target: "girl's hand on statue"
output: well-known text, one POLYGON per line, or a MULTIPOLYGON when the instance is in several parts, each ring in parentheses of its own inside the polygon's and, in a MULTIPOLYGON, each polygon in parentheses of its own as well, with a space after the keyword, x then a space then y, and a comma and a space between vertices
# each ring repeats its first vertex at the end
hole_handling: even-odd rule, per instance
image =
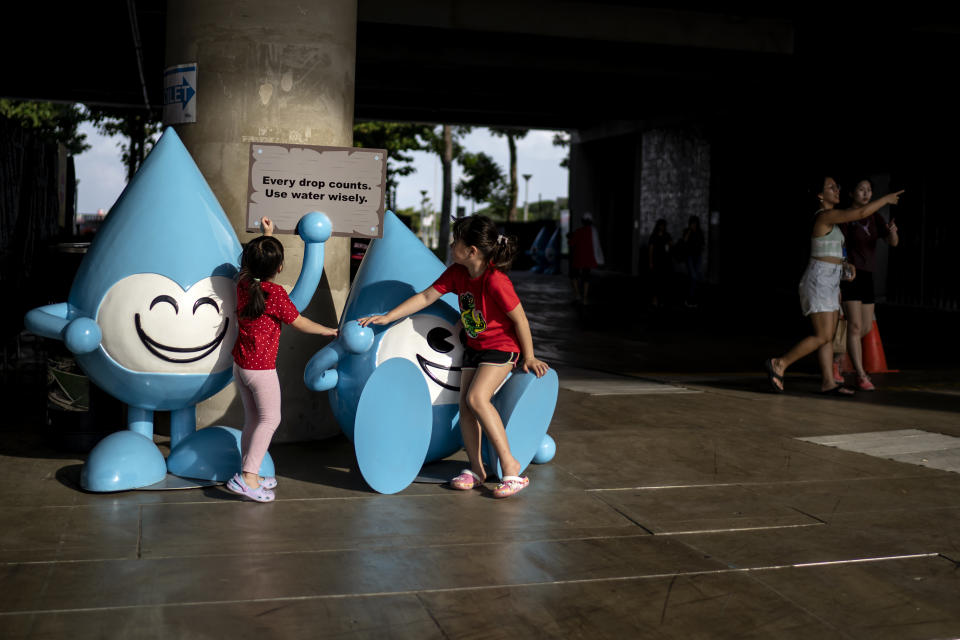
POLYGON ((522 368, 525 373, 533 372, 539 378, 546 374, 550 367, 545 362, 541 361, 534 357, 529 359, 524 359, 522 368))
POLYGON ((386 315, 375 315, 358 319, 357 322, 361 327, 365 327, 371 324, 378 325, 382 325, 389 324, 390 321, 388 320, 386 315))

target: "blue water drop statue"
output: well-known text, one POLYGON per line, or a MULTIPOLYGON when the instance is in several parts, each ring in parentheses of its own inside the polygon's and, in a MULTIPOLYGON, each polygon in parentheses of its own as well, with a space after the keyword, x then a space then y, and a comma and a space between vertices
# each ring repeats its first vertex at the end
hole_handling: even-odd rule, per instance
MULTIPOLYGON (((66 302, 30 310, 24 321, 27 329, 41 336, 63 340, 83 370, 96 385, 127 404, 127 430, 110 434, 93 449, 81 472, 81 484, 87 490, 101 492, 134 489, 162 482, 168 470, 177 476, 223 482, 240 468, 239 431, 222 426, 196 430, 196 404, 223 389, 232 379, 232 350, 237 331, 235 278, 242 248, 220 205, 175 131, 168 127, 114 205, 79 268, 66 302), (154 411, 171 411, 171 453, 166 462, 153 441, 154 411)), ((302 272, 290 297, 299 310, 306 308, 322 276, 324 244, 332 229, 325 214, 313 212, 301 219, 298 230, 306 245, 302 272)), ((273 461, 268 455, 259 473, 274 476, 273 461)))
MULTIPOLYGON (((462 445, 459 423, 460 365, 463 349, 455 295, 449 293, 422 311, 387 326, 359 327, 357 318, 384 313, 417 292, 429 287, 444 270, 444 264, 390 211, 385 212, 383 237, 372 241, 359 268, 342 315, 339 338, 316 353, 305 368, 304 379, 309 388, 319 391, 330 390, 330 406, 345 435, 353 442, 361 473, 369 485, 379 493, 394 493, 405 489, 419 473, 424 463, 439 460, 457 451, 462 445)), ((552 417, 558 393, 558 379, 553 368, 542 378, 522 373, 512 374, 492 399, 502 418, 512 453, 524 468, 530 463, 541 444, 552 417)), ((492 446, 484 445, 484 458, 499 474, 499 463, 492 446)))

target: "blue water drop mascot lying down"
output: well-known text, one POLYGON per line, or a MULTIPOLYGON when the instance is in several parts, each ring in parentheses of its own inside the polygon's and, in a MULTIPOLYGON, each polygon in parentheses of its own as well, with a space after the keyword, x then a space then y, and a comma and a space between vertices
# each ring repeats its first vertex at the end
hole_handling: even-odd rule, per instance
MULTIPOLYGON (((402 491, 416 478, 424 464, 447 457, 463 446, 459 423, 459 393, 465 340, 457 298, 450 292, 417 313, 385 325, 359 326, 357 319, 384 313, 433 284, 446 268, 393 213, 385 213, 383 238, 372 241, 357 273, 341 318, 340 337, 315 354, 304 371, 306 386, 318 391, 329 390, 330 406, 344 433, 353 442, 361 474, 371 487, 382 494, 402 491)), ((517 370, 501 386, 492 400, 505 426, 509 448, 523 471, 541 448, 556 404, 559 380, 551 368, 542 378, 517 370)), ((501 475, 499 459, 488 440, 482 447, 487 469, 501 475)))
MULTIPOLYGON (((33 309, 25 318, 26 329, 44 337, 62 339, 93 383, 127 404, 127 430, 110 434, 93 449, 81 472, 81 484, 86 490, 100 492, 134 489, 164 481, 168 470, 178 476, 223 482, 239 469, 239 431, 222 426, 196 430, 196 404, 223 389, 232 379, 232 349, 237 335, 236 282, 241 245, 220 205, 175 131, 168 127, 111 210, 79 268, 66 302, 33 309), (171 453, 166 461, 153 442, 154 411, 171 411, 171 453)), ((331 225, 325 214, 313 212, 301 219, 297 229, 305 244, 303 268, 290 298, 300 312, 309 304, 322 276, 324 242, 330 237, 331 225)), ((259 473, 274 476, 273 463, 268 454, 259 473)))

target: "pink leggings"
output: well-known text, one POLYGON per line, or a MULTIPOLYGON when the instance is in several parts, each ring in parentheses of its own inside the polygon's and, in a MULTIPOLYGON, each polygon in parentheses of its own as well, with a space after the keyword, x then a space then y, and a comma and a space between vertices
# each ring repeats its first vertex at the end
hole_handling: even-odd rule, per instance
POLYGON ((265 456, 273 435, 281 420, 281 392, 276 369, 262 370, 246 370, 234 364, 233 370, 235 382, 244 407, 244 424, 241 441, 242 471, 257 474, 265 456))

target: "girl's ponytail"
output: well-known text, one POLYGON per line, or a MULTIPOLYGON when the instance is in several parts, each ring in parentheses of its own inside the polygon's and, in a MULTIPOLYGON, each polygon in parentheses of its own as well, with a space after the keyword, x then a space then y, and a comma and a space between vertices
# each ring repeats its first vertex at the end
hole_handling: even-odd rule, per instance
POLYGON ((261 236, 245 245, 241 258, 241 267, 238 277, 239 283, 247 286, 248 302, 242 309, 238 309, 239 318, 255 319, 261 316, 265 310, 266 295, 262 287, 262 281, 274 277, 283 265, 284 254, 282 244, 275 238, 271 236, 261 236))
POLYGON ((510 269, 517 252, 517 239, 515 235, 507 236, 498 234, 497 240, 490 256, 490 261, 492 265, 499 270, 505 272, 510 269))
POLYGON ((252 276, 248 268, 241 268, 239 275, 239 281, 247 285, 248 301, 244 308, 239 310, 240 318, 255 319, 262 315, 265 309, 265 304, 266 298, 261 285, 261 280, 252 276))

